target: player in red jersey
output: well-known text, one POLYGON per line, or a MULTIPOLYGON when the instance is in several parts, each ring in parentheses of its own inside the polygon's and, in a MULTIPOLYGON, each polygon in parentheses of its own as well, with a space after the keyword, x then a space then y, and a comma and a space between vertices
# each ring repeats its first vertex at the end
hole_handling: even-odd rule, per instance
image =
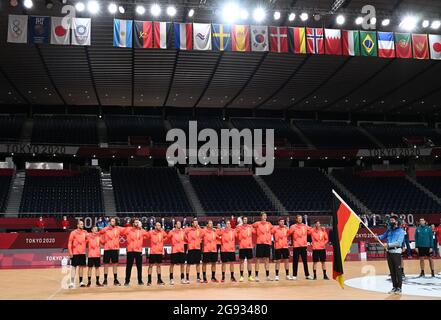
POLYGON ((147 285, 150 286, 152 282, 152 275, 153 267, 156 266, 157 276, 157 285, 162 285, 166 284, 162 281, 161 274, 161 268, 162 260, 164 252, 164 242, 167 237, 167 233, 163 230, 160 222, 156 222, 154 230, 149 231, 149 236, 151 246, 150 247, 150 252, 148 262, 149 260, 148 273, 148 280, 147 285))
POLYGON ((104 267, 104 280, 103 285, 107 285, 108 271, 109 266, 112 266, 113 270, 114 278, 114 286, 121 286, 117 278, 117 274, 119 259, 120 240, 121 232, 125 229, 116 225, 116 219, 112 217, 109 221, 109 226, 102 229, 99 233, 103 236, 104 246, 104 255, 103 259, 104 267))
POLYGON ((97 287, 101 287, 102 285, 99 281, 100 274, 101 258, 101 246, 103 242, 96 226, 93 226, 91 232, 87 237, 88 257, 87 261, 88 271, 88 280, 87 287, 91 287, 91 282, 92 270, 95 269, 96 285, 97 287))
POLYGON ((87 237, 87 233, 84 229, 84 223, 82 220, 78 220, 77 227, 75 230, 70 233, 68 241, 68 250, 71 261, 72 268, 71 271, 71 280, 68 288, 74 288, 74 282, 76 270, 78 268, 79 279, 79 283, 80 287, 85 287, 85 284, 83 282, 83 273, 86 266, 86 251, 87 237))
POLYGON ((171 258, 170 273, 170 285, 174 285, 174 281, 173 276, 174 266, 180 266, 181 275, 180 276, 182 284, 187 284, 184 276, 186 256, 185 251, 185 231, 181 226, 181 222, 177 221, 175 224, 175 228, 168 233, 168 239, 171 240, 172 248, 171 258))
POLYGON ((252 266, 251 262, 253 258, 253 241, 252 237, 256 232, 252 225, 248 224, 248 217, 242 217, 243 224, 236 228, 236 232, 237 238, 239 242, 239 249, 240 271, 240 276, 239 281, 242 282, 244 281, 243 273, 244 271, 244 266, 245 258, 247 261, 248 281, 254 281, 254 278, 252 276, 252 266))
POLYGON ((258 274, 259 272, 259 263, 263 262, 265 266, 266 274, 266 281, 273 281, 269 276, 269 261, 271 254, 272 232, 273 225, 267 221, 267 215, 264 211, 261 214, 261 221, 255 222, 253 225, 256 231, 257 240, 256 241, 256 254, 255 277, 255 281, 258 282, 259 280, 258 274))
POLYGON ((230 267, 231 279, 232 282, 236 282, 234 275, 234 263, 236 260, 235 251, 235 247, 236 231, 231 227, 231 223, 228 219, 226 222, 226 228, 223 230, 217 230, 218 234, 221 238, 222 244, 221 252, 222 268, 222 282, 226 281, 225 280, 225 274, 227 265, 231 266, 230 267))
POLYGON ((207 265, 210 264, 211 266, 211 282, 217 282, 215 275, 216 271, 217 253, 217 247, 216 249, 217 240, 219 237, 216 230, 213 227, 213 221, 209 220, 206 227, 202 229, 203 249, 203 257, 202 259, 203 263, 202 267, 203 277, 203 282, 208 283, 206 273, 207 265))

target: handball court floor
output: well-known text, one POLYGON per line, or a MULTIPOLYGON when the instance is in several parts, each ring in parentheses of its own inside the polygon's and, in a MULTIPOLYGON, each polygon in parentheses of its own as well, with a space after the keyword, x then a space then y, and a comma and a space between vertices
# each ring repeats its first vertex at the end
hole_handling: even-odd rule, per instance
MULTIPOLYGON (((63 299, 67 300, 78 299, 89 299, 121 300, 125 299, 172 300, 217 300, 226 299, 233 300, 237 299, 246 300, 269 300, 273 299, 284 300, 303 299, 310 300, 381 299, 385 300, 430 299, 429 297, 412 296, 408 295, 396 296, 347 287, 341 289, 335 280, 323 281, 321 269, 317 272, 319 281, 305 280, 303 273, 303 267, 299 264, 299 278, 295 281, 285 281, 285 272, 281 271, 281 282, 270 282, 262 281, 263 266, 261 266, 260 283, 250 283, 246 280, 242 283, 230 283, 228 271, 226 283, 217 283, 199 284, 195 282, 195 273, 191 279, 191 284, 185 285, 176 282, 174 286, 169 285, 168 266, 163 266, 162 273, 166 286, 157 286, 155 270, 153 276, 153 283, 151 287, 137 285, 135 267, 132 272, 131 287, 113 287, 113 276, 109 275, 109 286, 102 288, 95 287, 68 289, 64 288, 69 275, 60 268, 38 269, 8 269, 0 270, 0 299, 63 299)), ((345 262, 345 278, 348 279, 362 276, 366 274, 363 268, 367 266, 373 266, 377 275, 388 274, 386 261, 373 261, 361 262, 345 262)), ((405 274, 419 274, 419 263, 417 259, 412 260, 405 260, 405 274)), ((123 282, 125 269, 122 265, 119 269, 119 281, 123 282)), ((327 262, 328 275, 332 275, 332 264, 327 262)), ((180 273, 175 270, 174 275, 175 281, 180 278, 180 273)), ((273 263, 270 268, 271 277, 275 276, 273 263)), ((440 271, 439 259, 435 264, 435 270, 440 271)), ((218 267, 217 278, 220 279, 220 263, 218 267)), ((146 279, 147 270, 144 265, 143 275, 146 279)), ((236 264, 236 278, 238 279, 239 268, 236 264)), ((312 262, 309 266, 312 273, 312 262)), ((196 272, 192 269, 192 274, 196 272)))

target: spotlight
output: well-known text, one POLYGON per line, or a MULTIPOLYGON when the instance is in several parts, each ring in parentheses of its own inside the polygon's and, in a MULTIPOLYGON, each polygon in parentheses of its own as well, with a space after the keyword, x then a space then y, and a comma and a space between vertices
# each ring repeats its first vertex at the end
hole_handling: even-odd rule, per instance
POLYGON ((345 17, 342 15, 338 15, 336 19, 336 23, 339 25, 343 25, 345 22, 345 17))
POLYGON ((47 10, 48 9, 52 9, 54 5, 53 1, 51 0, 46 0, 45 2, 47 10))
POLYGON ((441 21, 439 20, 434 20, 431 25, 431 28, 434 29, 439 29, 441 25, 441 21))
POLYGON ((313 18, 315 21, 320 21, 321 17, 321 15, 319 14, 315 14, 314 13, 313 18))
POLYGON ((424 20, 422 23, 422 27, 425 28, 429 27, 430 23, 429 20, 424 20))
POLYGON ((118 9, 119 13, 124 14, 125 12, 125 8, 123 6, 119 6, 118 9))
POLYGON ((190 17, 190 18, 194 16, 195 10, 194 9, 190 9, 188 12, 188 17, 190 17))
POLYGON ((159 4, 153 4, 151 7, 150 11, 152 15, 156 17, 160 15, 161 11, 161 6, 160 8, 159 4))
POLYGON ((383 25, 381 26, 388 26, 390 23, 390 19, 383 19, 381 24, 383 25))
POLYGON ((370 19, 370 23, 373 25, 375 25, 377 21, 376 17, 374 17, 370 19))
POLYGON ((83 12, 85 10, 85 6, 83 2, 79 2, 77 3, 76 3, 75 7, 76 11, 81 12, 83 12))
POLYGON ((309 17, 307 13, 306 12, 302 12, 304 13, 301 13, 300 17, 301 21, 305 21, 308 20, 309 17))
POLYGON ((247 10, 244 9, 240 11, 240 19, 243 20, 247 20, 249 16, 249 14, 247 10))
POLYGON ((280 11, 275 11, 274 14, 274 20, 279 20, 281 16, 281 15, 280 11))
POLYGON ((415 29, 417 22, 417 18, 413 16, 407 16, 403 18, 399 25, 402 29, 409 31, 415 29))
POLYGON ((295 13, 290 13, 288 17, 288 20, 292 22, 293 20, 294 22, 295 17, 295 13))
POLYGON ((256 22, 262 22, 265 18, 266 14, 264 10, 265 9, 258 7, 260 8, 256 8, 253 12, 253 17, 256 22))
POLYGON ((230 23, 232 23, 238 20, 239 16, 239 8, 237 4, 235 3, 228 3, 223 7, 222 12, 222 18, 225 22, 230 23))
POLYGON ((172 17, 175 16, 177 11, 175 7, 173 6, 168 6, 166 10, 167 14, 172 17))
POLYGON ((95 14, 99 11, 99 5, 97 1, 89 1, 87 5, 87 8, 90 13, 95 14))
POLYGON ((18 1, 16 0, 10 0, 10 6, 15 7, 18 5, 18 1))
POLYGON ((145 8, 142 6, 138 5, 136 8, 136 13, 140 15, 143 15, 145 12, 145 8))
POLYGON ((355 21, 356 26, 357 25, 361 25, 363 22, 363 18, 361 17, 357 17, 355 21))
POLYGON ((23 4, 24 4, 25 8, 29 9, 33 7, 33 1, 31 0, 25 0, 23 4))
POLYGON ((110 5, 109 3, 108 9, 109 13, 113 14, 117 12, 118 8, 117 8, 116 4, 112 3, 110 5))

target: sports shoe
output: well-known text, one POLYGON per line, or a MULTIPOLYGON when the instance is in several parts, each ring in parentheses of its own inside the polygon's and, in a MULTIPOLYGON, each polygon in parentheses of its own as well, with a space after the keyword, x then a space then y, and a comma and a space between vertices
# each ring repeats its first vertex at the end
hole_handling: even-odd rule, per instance
POLYGON ((215 283, 219 282, 214 276, 212 279, 211 277, 211 282, 215 283))
POLYGON ((174 285, 174 280, 172 279, 170 279, 170 285, 174 285))
POLYGON ((129 282, 125 282, 124 285, 126 287, 130 286, 129 285, 129 282))
POLYGON ((114 286, 121 286, 120 282, 116 279, 114 281, 114 286))
POLYGON ((187 279, 185 279, 183 283, 184 284, 190 284, 190 281, 187 279))
POLYGON ((297 280, 297 276, 293 276, 292 275, 291 280, 297 280))
POLYGON ((198 278, 197 281, 197 283, 201 283, 202 282, 200 278, 198 278))
POLYGON ((257 275, 255 278, 255 282, 260 282, 259 277, 257 275))
POLYGON ((104 285, 102 286, 107 286, 108 284, 107 279, 105 279, 102 284, 104 285))
POLYGON ((425 273, 423 272, 421 272, 419 276, 420 277, 425 277, 425 273))
POLYGON ((326 274, 323 278, 325 280, 330 280, 326 274))
POLYGON ((313 280, 313 277, 310 275, 305 278, 308 280, 313 280))
POLYGON ((208 283, 208 280, 206 279, 204 279, 200 282, 203 283, 208 283))
POLYGON ((231 282, 237 282, 237 281, 234 276, 232 277, 231 278, 231 282))
POLYGON ((96 282, 96 287, 103 287, 103 286, 100 282, 96 282))
POLYGON ((252 277, 254 276, 249 276, 248 279, 249 282, 253 282, 256 280, 252 277))
POLYGON ((395 288, 394 288, 387 293, 389 294, 395 294, 395 293, 397 289, 395 288))
POLYGON ((401 295, 402 293, 402 289, 401 288, 397 288, 394 293, 396 295, 401 295))
POLYGON ((151 286, 152 284, 149 280, 147 283, 147 286, 151 286))
POLYGON ((89 280, 86 286, 86 287, 90 287, 91 286, 91 282, 89 280))
POLYGON ((86 287, 86 285, 82 282, 80 282, 79 287, 86 287))
POLYGON ((68 288, 71 289, 72 289, 76 286, 73 285, 75 284, 71 282, 71 284, 70 282, 68 288))
POLYGON ((242 276, 241 277, 240 275, 239 282, 243 282, 244 281, 244 277, 242 276))
POLYGON ((184 279, 179 280, 181 281, 181 284, 187 284, 186 280, 184 279))
POLYGON ((165 285, 165 282, 161 281, 163 280, 158 280, 157 283, 157 285, 161 285, 161 286, 165 285))
POLYGON ((275 276, 274 281, 279 281, 279 276, 275 276))
POLYGON ((138 281, 138 285, 144 285, 144 282, 142 281, 138 281))
POLYGON ((317 276, 315 276, 314 275, 313 280, 317 280, 317 276))
POLYGON ((286 276, 286 280, 293 280, 292 276, 288 275, 286 276))
POLYGON ((271 277, 267 276, 266 279, 266 281, 273 281, 273 279, 271 277))

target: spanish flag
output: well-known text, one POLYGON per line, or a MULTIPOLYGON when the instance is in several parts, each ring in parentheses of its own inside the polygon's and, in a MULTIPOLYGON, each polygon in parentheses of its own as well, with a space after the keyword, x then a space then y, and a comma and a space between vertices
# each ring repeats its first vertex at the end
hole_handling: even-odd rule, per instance
POLYGON ((247 25, 233 25, 231 30, 232 40, 232 51, 245 52, 250 51, 250 33, 249 26, 247 25))
POLYGON ((333 194, 336 196, 335 202, 336 204, 333 217, 333 246, 334 250, 333 273, 333 279, 339 282, 340 286, 344 289, 344 271, 343 266, 347 253, 349 253, 351 245, 358 231, 361 220, 339 195, 332 189, 333 194))

